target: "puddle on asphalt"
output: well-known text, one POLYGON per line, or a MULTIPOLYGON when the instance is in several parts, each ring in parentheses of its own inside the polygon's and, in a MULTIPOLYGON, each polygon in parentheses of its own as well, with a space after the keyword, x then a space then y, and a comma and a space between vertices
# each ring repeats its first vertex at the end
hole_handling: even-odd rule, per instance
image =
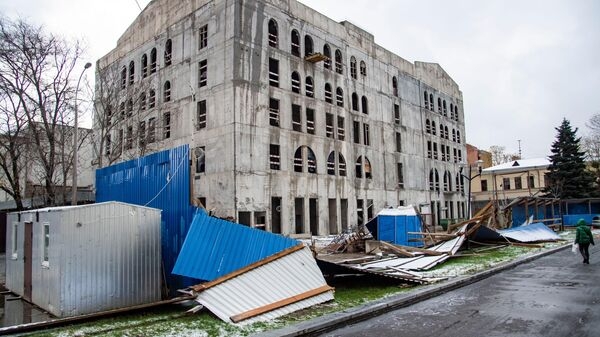
POLYGON ((21 299, 15 299, 17 296, 11 293, 0 294, 0 327, 6 327, 30 323, 52 320, 54 317, 42 310, 21 299))

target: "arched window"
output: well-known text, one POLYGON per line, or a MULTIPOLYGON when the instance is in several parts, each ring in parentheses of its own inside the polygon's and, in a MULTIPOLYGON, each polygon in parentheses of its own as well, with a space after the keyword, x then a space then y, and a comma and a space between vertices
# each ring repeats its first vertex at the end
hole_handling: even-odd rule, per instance
POLYGON ((355 177, 358 178, 362 178, 363 176, 362 157, 363 156, 359 156, 355 164, 355 177))
POLYGON ((121 89, 125 89, 126 88, 127 78, 127 70, 126 66, 123 66, 121 72, 121 89))
POLYGON ((312 38, 308 35, 305 35, 304 42, 305 40, 305 57, 308 56, 312 55, 314 52, 313 46, 313 42, 312 38))
POLYGON ((433 191, 433 190, 440 191, 439 176, 437 169, 431 169, 430 171, 429 178, 430 190, 433 191))
POLYGON ((329 155, 327 161, 327 174, 330 175, 335 175, 335 152, 331 151, 329 155))
POLYGON ((297 30, 292 30, 291 35, 291 51, 292 55, 300 57, 300 36, 297 30))
POLYGON ((354 56, 352 56, 350 60, 350 72, 351 76, 353 79, 357 79, 357 65, 356 60, 354 56))
POLYGON ((326 83, 325 86, 325 101, 328 103, 333 103, 332 96, 332 88, 330 84, 328 83, 326 83))
POLYGON ((305 88, 306 96, 310 97, 314 97, 314 86, 312 77, 308 76, 306 78, 305 88))
POLYGON ((452 141, 455 142, 456 142, 456 130, 454 129, 452 129, 452 141))
POLYGON ((358 95, 356 93, 352 93, 352 110, 357 111, 359 111, 359 102, 358 95))
POLYGON ((294 158, 294 172, 304 172, 304 162, 306 161, 307 172, 314 174, 318 173, 317 172, 317 166, 316 157, 313 151, 310 147, 306 146, 301 146, 295 151, 294 158))
MULTIPOLYGON (((397 97, 398 95, 398 82, 396 77, 395 76, 392 78, 393 94, 393 95, 397 97)), ((426 94, 425 97, 427 97, 426 94)))
POLYGON ((362 76, 366 76, 367 75, 366 64, 365 62, 361 60, 360 65, 360 73, 362 76))
POLYGON ((143 91, 140 95, 139 99, 140 103, 140 109, 141 111, 145 111, 147 106, 146 97, 146 93, 144 92, 143 91))
POLYGON ((331 52, 330 48, 328 44, 324 44, 323 51, 323 53, 326 58, 324 61, 324 68, 327 69, 331 70, 331 52))
POLYGON ((441 99, 442 98, 438 97, 438 113, 441 114, 442 114, 442 106, 441 99))
POLYGON ((166 42, 165 46, 164 57, 164 62, 165 66, 167 66, 171 65, 172 61, 172 40, 170 39, 169 38, 166 42))
POLYGON ((431 111, 435 111, 434 107, 434 103, 433 94, 429 94, 429 100, 430 104, 429 109, 431 111))
POLYGON ((145 54, 143 54, 141 59, 142 77, 145 78, 147 77, 148 73, 148 62, 147 55, 145 54))
POLYGON ((455 105, 455 119, 458 123, 459 119, 458 106, 458 105, 455 105))
POLYGON ((340 152, 338 155, 338 174, 341 176, 346 176, 346 162, 342 154, 340 152))
POLYGON ((452 179, 451 175, 449 171, 445 171, 444 173, 443 184, 443 191, 451 191, 451 185, 452 179))
POLYGON ((149 92, 149 97, 148 104, 149 108, 153 108, 155 107, 156 95, 155 90, 151 89, 149 92))
POLYGON ((269 46, 273 47, 277 47, 278 45, 278 27, 277 23, 274 19, 270 19, 268 25, 268 42, 269 46))
POLYGON ((447 109, 446 102, 447 101, 443 100, 443 115, 446 116, 447 116, 447 109))
POLYGON ((338 49, 336 49, 335 54, 335 69, 337 73, 342 74, 343 74, 342 58, 342 54, 340 50, 338 49))
POLYGON ((431 124, 431 131, 432 135, 436 135, 436 125, 435 121, 432 121, 431 124))
POLYGON ((424 91, 424 107, 425 109, 429 109, 429 98, 428 100, 429 95, 428 95, 427 91, 424 91))
POLYGON ((362 106, 362 111, 364 114, 368 114, 368 102, 366 96, 362 96, 361 100, 362 106))
POLYGON ((429 119, 426 119, 425 127, 426 133, 431 133, 431 123, 429 119))
POLYGON ((300 93, 301 82, 300 81, 300 74, 299 76, 298 72, 294 71, 293 73, 292 71, 291 79, 292 91, 296 93, 300 93))
POLYGON ((453 121, 454 119, 454 106, 451 102, 450 104, 451 118, 453 121))
POLYGON ((134 61, 131 61, 129 64, 129 82, 128 80, 129 85, 132 85, 134 82, 135 66, 134 61))
POLYGON ((343 91, 339 86, 336 90, 336 100, 337 106, 342 107, 344 106, 343 93, 343 91))
POLYGON ((457 130, 456 132, 457 136, 456 136, 458 144, 459 143, 461 143, 461 140, 460 131, 457 130))
POLYGON ((166 81, 163 88, 163 102, 169 102, 171 99, 171 86, 170 81, 166 81))
POLYGON ((449 139, 449 130, 447 126, 444 126, 445 139, 449 139))
POLYGON ((154 48, 151 50, 150 63, 150 73, 152 74, 156 72, 157 64, 157 52, 156 48, 154 48))

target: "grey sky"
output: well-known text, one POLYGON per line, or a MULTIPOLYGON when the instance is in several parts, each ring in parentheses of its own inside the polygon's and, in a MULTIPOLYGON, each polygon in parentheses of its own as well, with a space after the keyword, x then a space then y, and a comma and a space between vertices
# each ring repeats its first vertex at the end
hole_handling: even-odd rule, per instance
MULTIPOLYGON (((463 92, 467 142, 483 149, 496 145, 505 146, 508 152, 517 153, 520 139, 524 158, 546 157, 556 134, 555 130, 564 116, 575 126, 580 128, 579 135, 587 133, 585 123, 594 113, 600 113, 600 1, 590 0, 485 0, 424 1, 392 0, 302 0, 301 2, 337 21, 348 20, 374 35, 378 44, 411 62, 420 61, 439 63, 458 84, 463 92)), ((85 39, 88 45, 89 59, 95 61, 115 46, 118 38, 140 12, 134 0, 108 0, 98 1, 64 0, 0 0, 0 12, 11 17, 19 15, 34 23, 43 24, 51 31, 85 39)), ((137 0, 143 9, 149 0, 137 0)))

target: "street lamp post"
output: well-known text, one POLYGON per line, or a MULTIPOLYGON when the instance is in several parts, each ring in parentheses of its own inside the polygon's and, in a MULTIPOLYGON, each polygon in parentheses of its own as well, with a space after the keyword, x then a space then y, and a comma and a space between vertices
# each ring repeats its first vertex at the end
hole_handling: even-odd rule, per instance
POLYGON ((472 167, 473 166, 469 165, 468 176, 463 174, 463 167, 460 167, 460 168, 459 172, 461 176, 468 180, 469 184, 468 191, 468 205, 467 214, 469 219, 472 217, 471 212, 471 181, 482 174, 482 169, 481 165, 483 161, 478 159, 477 164, 477 174, 473 176, 472 173, 472 167))
POLYGON ((81 73, 78 80, 75 93, 75 111, 74 126, 73 161, 73 171, 72 194, 72 205, 77 205, 77 187, 78 153, 78 97, 77 99, 81 79, 85 71, 93 65, 88 61, 84 66, 84 68, 81 73))

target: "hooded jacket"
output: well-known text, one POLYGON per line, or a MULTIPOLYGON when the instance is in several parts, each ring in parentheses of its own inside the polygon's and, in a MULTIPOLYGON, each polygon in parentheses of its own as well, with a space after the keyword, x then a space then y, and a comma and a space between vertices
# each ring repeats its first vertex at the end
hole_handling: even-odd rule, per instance
POLYGON ((590 229, 587 225, 585 221, 586 220, 580 219, 577 223, 576 234, 575 243, 582 244, 588 244, 590 243, 594 245, 595 244, 593 238, 593 236, 590 229))

